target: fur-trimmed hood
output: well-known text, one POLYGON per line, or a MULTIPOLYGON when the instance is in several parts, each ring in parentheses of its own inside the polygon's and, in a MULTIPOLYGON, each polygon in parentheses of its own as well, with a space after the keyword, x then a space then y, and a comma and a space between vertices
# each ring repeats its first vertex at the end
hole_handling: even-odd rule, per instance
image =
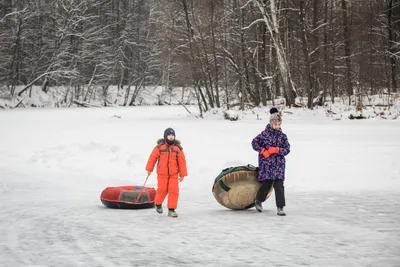
MULTIPOLYGON (((157 146, 159 147, 164 144, 166 144, 165 140, 162 138, 161 138, 157 140, 157 146)), ((182 148, 180 140, 176 139, 175 140, 174 145, 178 146, 182 151, 184 149, 182 148)))

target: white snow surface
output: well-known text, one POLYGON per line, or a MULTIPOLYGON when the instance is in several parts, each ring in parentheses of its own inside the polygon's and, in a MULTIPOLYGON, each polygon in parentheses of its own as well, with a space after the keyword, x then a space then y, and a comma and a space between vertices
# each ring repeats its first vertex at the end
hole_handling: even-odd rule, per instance
MULTIPOLYGON (((214 198, 211 191, 215 177, 226 167, 250 164, 257 165, 257 153, 251 148, 251 140, 264 129, 268 121, 268 113, 261 113, 261 119, 252 114, 243 117, 238 121, 224 121, 219 113, 200 119, 187 113, 182 107, 167 107, 26 109, 2 110, 0 115, 0 267, 28 266, 32 267, 69 266, 347 266, 400 266, 400 120, 342 120, 338 121, 306 111, 283 115, 283 128, 291 144, 291 153, 287 156, 286 189, 286 217, 277 216, 274 195, 264 203, 264 212, 260 213, 253 208, 245 211, 232 211, 220 205, 214 198), (100 201, 100 194, 106 186, 143 185, 146 177, 145 167, 149 154, 167 127, 174 127, 186 155, 189 175, 180 185, 179 218, 169 218, 165 213, 157 214, 154 209, 136 210, 107 209, 100 201)), ((156 176, 153 172, 145 186, 156 187, 156 176)))

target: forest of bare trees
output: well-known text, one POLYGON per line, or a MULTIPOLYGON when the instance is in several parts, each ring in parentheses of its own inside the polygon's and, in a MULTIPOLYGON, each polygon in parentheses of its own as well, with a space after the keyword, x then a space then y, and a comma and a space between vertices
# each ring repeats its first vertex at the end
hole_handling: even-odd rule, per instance
POLYGON ((283 96, 287 105, 293 105, 296 97, 307 99, 305 104, 310 108, 336 96, 353 97, 357 95, 386 94, 397 92, 400 80, 400 0, 179 0, 5 0, 0 0, 0 88, 12 97, 28 94, 32 85, 40 86, 45 93, 57 86, 64 86, 83 101, 90 100, 94 87, 101 87, 105 95, 111 86, 117 86, 119 93, 125 96, 124 105, 132 105, 141 89, 146 86, 157 85, 167 88, 180 87, 193 88, 201 109, 205 111, 211 108, 232 105, 266 105, 268 100, 283 96))

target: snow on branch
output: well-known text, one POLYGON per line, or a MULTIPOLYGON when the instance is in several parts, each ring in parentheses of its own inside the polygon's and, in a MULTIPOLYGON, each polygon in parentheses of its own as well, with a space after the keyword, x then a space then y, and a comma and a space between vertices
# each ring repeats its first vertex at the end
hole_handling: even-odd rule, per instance
POLYGON ((314 33, 314 31, 318 30, 320 28, 325 26, 329 24, 329 22, 325 22, 327 23, 323 23, 319 25, 315 28, 310 31, 310 34, 314 33))
POLYGON ((250 3, 254 1, 255 0, 249 0, 249 1, 245 3, 242 7, 239 8, 242 9, 243 9, 247 7, 250 3))
POLYGON ((27 7, 26 7, 22 10, 20 10, 12 12, 7 14, 1 19, 0 18, 0 22, 2 22, 9 16, 17 15, 21 13, 23 13, 29 8, 27 7))
POLYGON ((263 19, 258 19, 254 21, 247 26, 242 28, 244 30, 246 30, 250 28, 254 25, 261 22, 265 23, 265 20, 263 19))
POLYGON ((330 46, 330 44, 325 45, 323 44, 317 47, 312 51, 309 53, 309 56, 313 55, 313 54, 321 48, 330 46))
POLYGON ((64 73, 69 74, 67 73, 71 73, 74 71, 57 70, 54 71, 46 72, 40 75, 27 85, 16 95, 20 96, 27 90, 37 81, 43 77, 57 73, 64 73))
POLYGON ((263 80, 270 80, 274 78, 276 76, 273 75, 271 76, 266 76, 260 78, 263 80))

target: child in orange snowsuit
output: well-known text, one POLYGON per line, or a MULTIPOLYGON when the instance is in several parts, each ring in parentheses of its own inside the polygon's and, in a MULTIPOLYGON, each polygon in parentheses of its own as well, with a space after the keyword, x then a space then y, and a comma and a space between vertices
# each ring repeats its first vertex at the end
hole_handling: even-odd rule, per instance
POLYGON ((153 150, 147 162, 146 169, 150 175, 154 168, 156 162, 158 162, 157 169, 158 188, 157 189, 155 198, 156 210, 159 213, 163 213, 162 204, 167 194, 168 194, 168 210, 169 208, 168 216, 172 217, 176 217, 178 216, 175 210, 177 206, 179 194, 179 189, 178 176, 179 174, 179 181, 182 182, 187 174, 186 162, 184 153, 179 141, 175 139, 175 131, 171 128, 169 128, 164 131, 164 139, 160 139, 157 141, 157 145, 153 150))

